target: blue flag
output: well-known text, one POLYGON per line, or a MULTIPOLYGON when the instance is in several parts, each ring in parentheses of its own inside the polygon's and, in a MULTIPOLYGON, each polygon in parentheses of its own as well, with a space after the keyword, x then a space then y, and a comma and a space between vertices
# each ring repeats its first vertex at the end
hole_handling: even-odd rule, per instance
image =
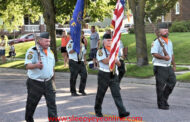
MULTIPOLYGON (((124 6, 125 6, 125 0, 120 0, 121 4, 124 6)), ((124 7, 124 8, 125 8, 126 7, 124 7)))
POLYGON ((73 48, 78 55, 80 52, 80 43, 81 29, 81 25, 83 17, 84 7, 84 0, 77 0, 77 1, 73 14, 72 20, 70 22, 70 31, 71 37, 73 41, 74 45, 73 43, 73 48))

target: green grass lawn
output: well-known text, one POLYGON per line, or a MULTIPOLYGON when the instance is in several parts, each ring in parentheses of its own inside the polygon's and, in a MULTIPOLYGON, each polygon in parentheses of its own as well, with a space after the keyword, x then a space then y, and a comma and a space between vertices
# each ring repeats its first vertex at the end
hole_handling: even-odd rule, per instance
MULTIPOLYGON (((133 64, 129 64, 125 65, 127 66, 127 71, 125 75, 125 76, 130 77, 146 78, 154 76, 153 75, 153 66, 151 65, 140 67, 137 66, 133 64)), ((8 61, 8 62, 4 64, 0 64, 0 67, 5 68, 13 68, 22 69, 26 68, 24 66, 24 60, 19 60, 15 61, 8 61)), ((55 71, 62 72, 69 72, 69 68, 68 67, 64 67, 63 63, 64 62, 60 61, 58 62, 57 62, 55 67, 55 71)), ((87 66, 88 70, 88 73, 92 74, 96 74, 99 72, 96 70, 89 69, 87 66)), ((188 70, 188 68, 182 67, 177 67, 176 71, 181 71, 188 70)))
MULTIPOLYGON (((170 33, 170 35, 169 37, 173 43, 175 58, 176 63, 179 64, 190 64, 189 56, 190 48, 189 49, 190 45, 189 39, 190 32, 185 32, 187 33, 170 33)), ((136 50, 135 35, 133 34, 129 34, 127 35, 123 35, 121 38, 122 41, 123 39, 124 45, 129 47, 129 57, 128 57, 131 62, 136 62, 136 50)), ((150 53, 151 45, 153 41, 156 37, 154 34, 146 34, 147 44, 148 54, 148 58, 150 62, 152 59, 152 57, 150 53)))
MULTIPOLYGON (((184 33, 171 33, 170 35, 170 39, 172 40, 174 47, 175 59, 177 64, 190 64, 189 56, 190 48, 189 38, 190 32, 186 32, 184 33)), ((128 70, 125 76, 132 77, 139 77, 144 78, 153 76, 152 66, 151 63, 152 57, 150 53, 151 44, 156 37, 154 34, 149 34, 151 33, 147 34, 146 35, 148 51, 148 56, 150 64, 149 66, 137 67, 139 66, 133 65, 127 65, 127 70, 128 70)), ((0 68, 1 67, 9 68, 7 67, 14 68, 24 68, 24 64, 23 66, 24 60, 25 54, 28 48, 35 45, 34 42, 24 42, 26 43, 17 44, 15 45, 16 53, 16 58, 20 58, 23 59, 23 60, 11 62, 8 61, 6 64, 0 64, 0 68)), ((123 36, 122 34, 121 40, 123 41, 124 45, 129 47, 128 54, 128 58, 130 62, 136 62, 136 50, 135 35, 133 34, 124 34, 123 36)), ((60 61, 56 63, 55 71, 64 71, 68 72, 69 70, 68 68, 64 68, 63 64, 64 63, 60 61)), ((88 68, 88 72, 92 74, 96 74, 98 72, 97 71, 89 69, 88 68)), ((61 40, 62 39, 58 38, 56 43, 58 48, 61 44, 61 40)), ((87 37, 88 41, 87 58, 88 60, 89 48, 90 44, 89 41, 89 37, 87 37)), ((63 59, 61 55, 60 51, 58 51, 58 59, 63 59)), ((187 70, 186 68, 178 67, 177 66, 177 70, 187 70)), ((6 51, 6 55, 8 55, 8 47, 7 45, 6 51)), ((182 77, 181 75, 180 79, 182 77)))
POLYGON ((186 82, 190 83, 190 72, 188 73, 187 73, 177 76, 177 80, 182 82, 186 82))
MULTIPOLYGON (((177 64, 190 64, 189 56, 190 48, 189 49, 190 45, 189 38, 190 32, 185 32, 183 33, 170 33, 170 36, 169 36, 173 43, 174 48, 175 60, 177 64)), ((128 58, 130 62, 136 62, 136 48, 135 35, 133 34, 124 34, 123 36, 122 34, 121 40, 123 41, 124 45, 129 47, 128 54, 128 58)), ((18 44, 15 45, 16 53, 17 54, 16 57, 19 58, 24 58, 26 53, 27 49, 34 45, 34 42, 28 42, 24 43, 18 44)), ((150 53, 151 45, 153 41, 156 37, 154 34, 149 33, 147 34, 146 35, 147 42, 148 56, 149 62, 151 62, 152 58, 151 54, 150 53)), ((61 39, 59 38, 57 38, 57 47, 60 47, 61 43, 61 39)), ((90 45, 89 44, 89 37, 87 37, 88 41, 87 58, 88 60, 89 49, 90 45)), ((58 51, 58 58, 61 59, 62 59, 62 57, 60 51, 58 51)), ((8 46, 7 48, 6 55, 8 55, 8 46)))

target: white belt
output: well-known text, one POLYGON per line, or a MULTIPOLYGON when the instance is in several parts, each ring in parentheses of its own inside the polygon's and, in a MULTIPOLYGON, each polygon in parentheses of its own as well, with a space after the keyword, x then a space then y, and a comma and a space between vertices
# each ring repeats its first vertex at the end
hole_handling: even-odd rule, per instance
POLYGON ((167 67, 171 66, 171 64, 167 64, 157 63, 152 64, 155 66, 160 66, 167 67))
POLYGON ((100 70, 104 72, 110 72, 110 70, 99 67, 99 71, 100 70))
POLYGON ((32 79, 35 80, 43 82, 48 81, 52 78, 52 77, 45 79, 32 79))

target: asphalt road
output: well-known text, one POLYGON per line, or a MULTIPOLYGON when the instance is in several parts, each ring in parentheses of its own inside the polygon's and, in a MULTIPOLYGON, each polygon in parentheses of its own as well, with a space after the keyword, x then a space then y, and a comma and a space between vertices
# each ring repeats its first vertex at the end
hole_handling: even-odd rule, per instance
MULTIPOLYGON (((181 87, 177 86, 172 94, 169 99, 170 109, 168 110, 163 110, 157 109, 156 102, 156 94, 154 82, 155 82, 153 78, 149 79, 140 79, 124 78, 121 85, 121 92, 124 104, 127 110, 131 113, 130 117, 142 117, 143 122, 190 122, 190 89, 187 87, 181 87), (131 82, 135 80, 139 83, 131 82), (146 81, 147 80, 147 83, 143 83, 146 81)), ((26 95, 26 80, 27 76, 24 70, 4 70, 0 69, 0 122, 24 122, 25 109, 27 93, 26 95)), ((57 98, 56 99, 57 107, 58 111, 58 115, 62 117, 95 117, 93 113, 94 109, 95 98, 97 87, 97 75, 88 75, 87 87, 86 88, 87 96, 71 97, 69 90, 69 73, 56 73, 57 98)), ((105 116, 118 115, 117 109, 115 105, 109 89, 108 89, 102 106, 103 110, 102 111, 105 116)), ((43 96, 36 110, 34 117, 36 122, 48 122, 46 102, 43 96)))

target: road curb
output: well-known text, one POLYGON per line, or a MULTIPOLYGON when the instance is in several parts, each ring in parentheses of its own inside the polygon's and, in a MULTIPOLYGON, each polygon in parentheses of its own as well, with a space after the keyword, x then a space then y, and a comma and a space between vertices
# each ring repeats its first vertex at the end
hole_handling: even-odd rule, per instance
MULTIPOLYGON (((129 83, 142 84, 149 85, 153 85, 157 84, 155 83, 155 79, 154 77, 143 79, 145 78, 140 79, 140 78, 124 77, 122 80, 122 82, 129 83)), ((17 73, 26 74, 27 72, 26 70, 22 69, 5 68, 4 68, 0 68, 0 73, 5 73, 3 72, 12 73, 17 73)), ((186 83, 178 81, 177 80, 176 87, 186 88, 190 88, 190 83, 186 83)), ((61 75, 66 74, 67 74, 69 73, 61 72, 56 72, 56 75, 60 76, 59 75, 63 76, 61 75)), ((89 76, 95 76, 90 74, 89 74, 89 76)))

